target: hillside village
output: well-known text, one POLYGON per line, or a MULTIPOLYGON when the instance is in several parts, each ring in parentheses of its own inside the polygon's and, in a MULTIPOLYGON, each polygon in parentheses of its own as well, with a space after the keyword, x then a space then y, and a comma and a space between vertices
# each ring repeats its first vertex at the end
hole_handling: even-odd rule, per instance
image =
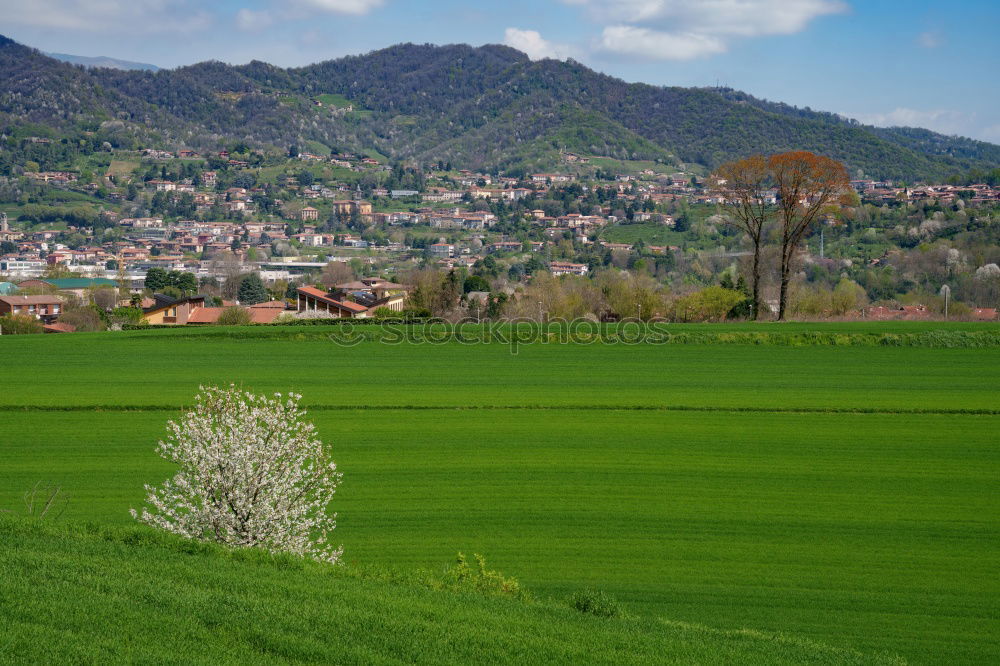
MULTIPOLYGON (((624 164, 605 158, 563 153, 564 171, 506 176, 452 168, 452 164, 389 164, 374 157, 335 153, 323 155, 290 149, 288 156, 270 156, 240 146, 210 154, 149 149, 134 153, 113 151, 103 172, 25 169, 19 178, 7 181, 6 189, 22 201, 67 201, 60 206, 27 203, 0 213, 0 274, 6 282, 0 312, 37 314, 56 333, 61 303, 67 295, 84 302, 99 288, 120 288, 123 294, 108 307, 141 307, 146 323, 175 325, 216 323, 226 307, 250 306, 250 322, 268 323, 289 315, 361 318, 405 310, 414 285, 402 284, 412 271, 430 268, 485 276, 465 292, 486 305, 494 291, 508 301, 538 270, 554 275, 588 276, 605 266, 634 269, 638 261, 659 276, 682 262, 710 258, 722 269, 746 254, 713 217, 720 201, 697 172, 676 172, 656 163, 624 164), (159 293, 147 280, 150 271, 194 276, 189 288, 159 293), (269 291, 261 302, 239 303, 238 280, 249 274, 258 275, 269 291), (614 234, 633 229, 644 232, 629 243, 614 234), (692 242, 686 233, 696 224, 702 229, 702 242, 692 242), (94 212, 92 219, 74 220, 82 207, 94 212), (501 266, 505 279, 491 285, 501 266)), ((852 182, 859 205, 882 210, 914 208, 991 211, 1000 205, 1000 186, 944 184, 908 185, 860 178, 852 182)), ((929 318, 932 311, 922 304, 885 304, 847 316, 886 318, 929 318)), ((57 139, 33 136, 21 138, 21 145, 43 155, 57 139)), ((995 305, 971 309, 972 318, 995 318, 995 305)), ((888 261, 889 249, 864 260, 873 267, 888 261)), ((653 306, 647 316, 663 315, 653 306)), ((825 224, 844 224, 832 217, 825 224)))

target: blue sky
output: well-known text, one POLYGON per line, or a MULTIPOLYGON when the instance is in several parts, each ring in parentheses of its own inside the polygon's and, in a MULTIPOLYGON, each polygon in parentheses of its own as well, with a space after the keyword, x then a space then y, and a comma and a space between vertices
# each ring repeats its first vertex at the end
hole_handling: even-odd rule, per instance
POLYGON ((213 59, 239 64, 256 58, 286 67, 365 52, 401 42, 432 43, 507 43, 535 57, 573 58, 597 70, 632 81, 681 86, 727 85, 768 99, 840 113, 874 124, 913 125, 1000 143, 1000 39, 1000 0, 956 0, 946 3, 923 0, 508 0, 490 3, 453 0, 219 0, 210 4, 191 0, 0 0, 0 33, 42 50, 92 56, 103 55, 170 67, 213 59))

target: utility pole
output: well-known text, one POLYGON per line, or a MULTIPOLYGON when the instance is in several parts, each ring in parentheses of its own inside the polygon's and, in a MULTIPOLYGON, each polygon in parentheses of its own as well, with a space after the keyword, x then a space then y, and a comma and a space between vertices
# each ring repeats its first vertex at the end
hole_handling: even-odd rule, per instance
POLYGON ((948 313, 950 296, 951 290, 947 284, 943 285, 940 291, 941 295, 945 297, 945 307, 944 314, 946 321, 948 318, 948 313))
POLYGON ((825 238, 824 234, 825 232, 825 228, 821 226, 820 249, 820 257, 821 259, 825 258, 825 238))

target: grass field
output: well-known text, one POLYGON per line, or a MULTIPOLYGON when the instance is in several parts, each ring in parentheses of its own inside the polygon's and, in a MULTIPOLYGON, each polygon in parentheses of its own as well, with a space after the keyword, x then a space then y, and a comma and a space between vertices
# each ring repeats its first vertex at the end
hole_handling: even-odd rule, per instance
MULTIPOLYGON (((986 663, 998 661, 1000 520, 997 391, 1000 349, 735 345, 527 345, 514 356, 503 345, 336 346, 309 329, 257 329, 245 338, 213 331, 2 337, 4 376, 0 402, 0 507, 16 508, 20 492, 42 479, 60 483, 73 497, 63 520, 128 524, 127 509, 142 501, 142 483, 158 483, 170 470, 152 451, 167 419, 190 401, 199 383, 239 383, 258 391, 299 391, 346 477, 335 504, 347 563, 435 567, 459 551, 478 552, 544 598, 559 598, 584 587, 602 588, 622 600, 633 613, 731 630, 746 627, 797 636, 868 653, 893 652, 915 663, 986 663)), ((780 330, 844 332, 994 329, 966 324, 797 324, 780 330)), ((740 325, 722 328, 686 327, 684 331, 763 329, 740 325)))
POLYGON ((682 245, 688 238, 684 232, 674 231, 671 227, 655 222, 643 222, 645 223, 620 224, 607 227, 601 231, 600 236, 601 240, 614 243, 634 243, 640 240, 647 244, 656 245, 682 245))
POLYGON ((110 162, 107 172, 108 174, 119 178, 128 177, 141 166, 138 161, 123 161, 115 160, 110 162))
POLYGON ((235 664, 328 663, 346 664, 447 663, 685 664, 702 663, 776 664, 900 664, 889 655, 864 655, 785 636, 748 631, 726 631, 650 618, 606 618, 582 615, 564 603, 542 603, 483 596, 465 591, 439 591, 396 576, 390 581, 342 568, 324 567, 290 557, 276 558, 250 551, 233 552, 181 540, 143 528, 57 528, 0 517, 0 598, 6 602, 0 620, 0 660, 11 663, 138 663, 235 664))

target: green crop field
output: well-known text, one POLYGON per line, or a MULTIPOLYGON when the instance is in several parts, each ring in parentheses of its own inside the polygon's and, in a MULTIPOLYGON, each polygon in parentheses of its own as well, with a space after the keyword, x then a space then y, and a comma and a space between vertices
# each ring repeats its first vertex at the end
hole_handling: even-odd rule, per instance
POLYGON ((291 557, 275 557, 256 551, 228 551, 136 527, 113 528, 74 525, 58 528, 0 516, 0 598, 6 602, 0 620, 0 661, 7 663, 96 663, 272 664, 295 663, 380 664, 417 663, 675 664, 679 666, 700 663, 855 665, 900 665, 898 657, 829 647, 783 635, 744 630, 721 631, 702 626, 640 617, 605 618, 582 615, 564 604, 485 596, 465 590, 427 588, 424 576, 324 566, 291 557))
POLYGON ((670 226, 655 222, 641 222, 643 223, 619 224, 607 227, 600 233, 601 240, 614 243, 634 243, 640 240, 647 244, 656 245, 680 245, 686 241, 685 232, 674 231, 670 226))
MULTIPOLYGON (((634 616, 705 625, 720 630, 747 628, 790 635, 868 654, 895 653, 914 663, 993 663, 1000 662, 998 556, 1000 552, 1000 457, 998 453, 1000 346, 976 348, 757 344, 523 344, 515 355, 503 344, 335 345, 323 326, 0 337, 4 366, 0 399, 0 508, 17 509, 21 492, 40 480, 58 483, 73 497, 60 521, 128 525, 128 509, 142 502, 142 484, 162 481, 171 470, 152 450, 167 421, 190 401, 200 383, 237 383, 255 391, 298 391, 345 476, 335 502, 347 567, 373 564, 434 568, 458 552, 479 552, 542 598, 560 599, 583 587, 601 589, 620 599, 634 616)), ((763 326, 683 327, 683 332, 879 333, 996 332, 996 326, 957 324, 797 324, 779 328, 763 326)))

